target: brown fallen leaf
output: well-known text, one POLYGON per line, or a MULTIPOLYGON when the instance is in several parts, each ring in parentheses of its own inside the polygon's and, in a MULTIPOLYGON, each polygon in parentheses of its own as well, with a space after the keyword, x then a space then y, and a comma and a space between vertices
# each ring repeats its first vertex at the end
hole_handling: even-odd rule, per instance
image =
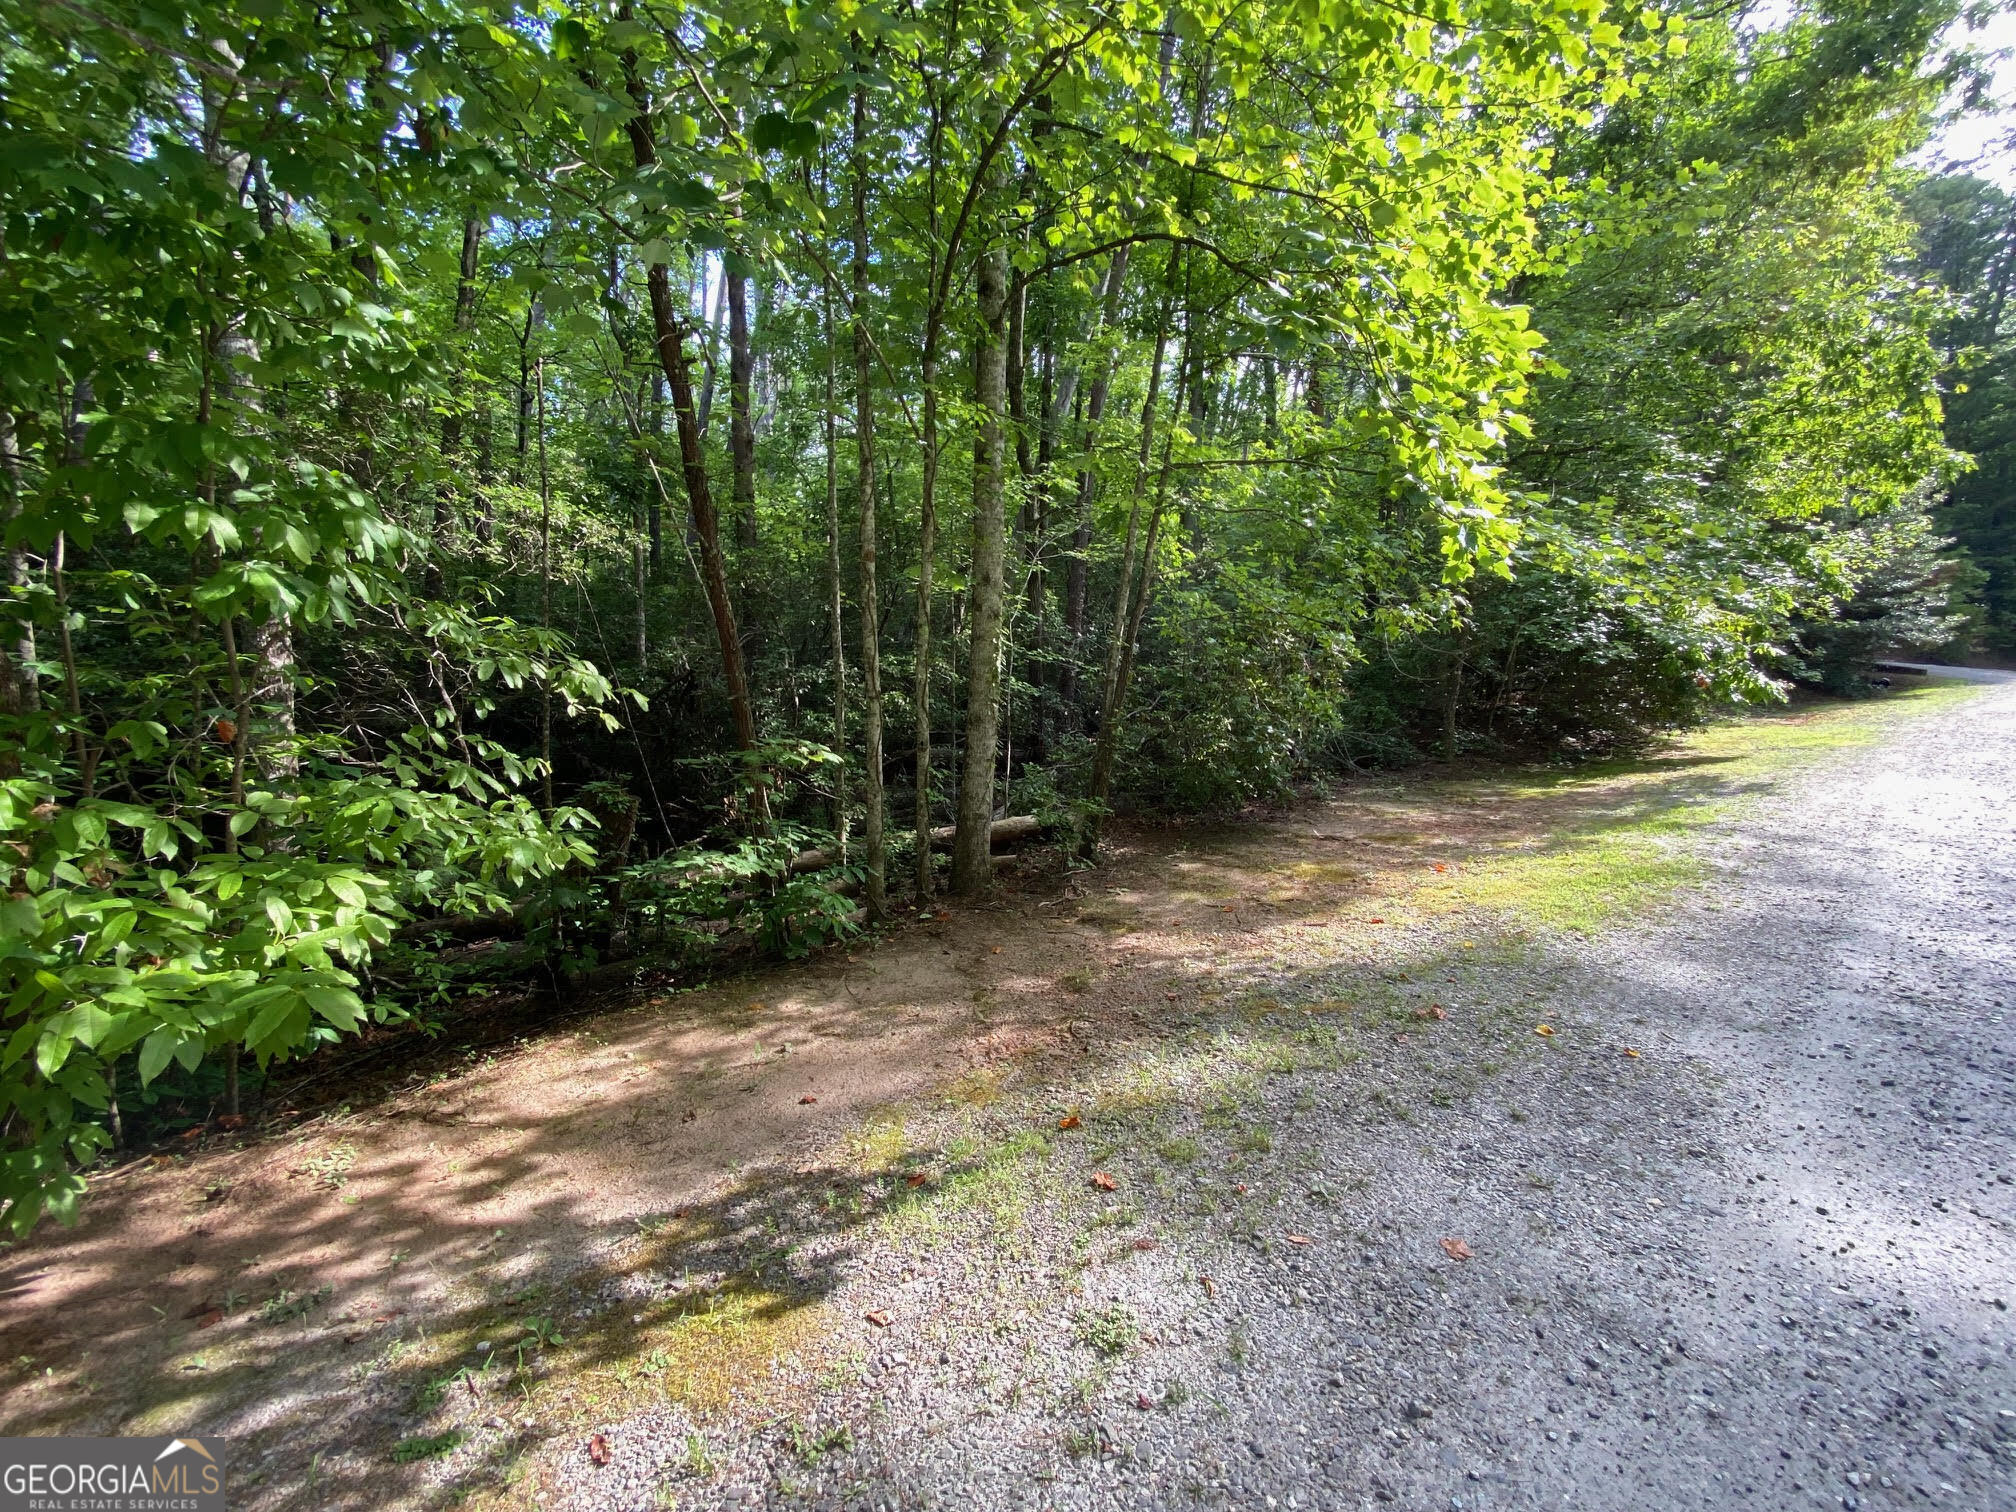
POLYGON ((800 1105, 805 1105, 816 1104, 818 1100, 817 1095, 806 1095, 799 1099, 800 1105))
POLYGON ((1060 1131, 1078 1129, 1081 1125, 1081 1118, 1075 1114, 1070 1114, 1059 1118, 1057 1126, 1060 1131))
POLYGON ((1552 1026, 1545 1024, 1536 1025, 1535 1033, 1545 1037, 1551 1037, 1555 1032, 1552 1026))
POLYGON ((1443 1238, 1440 1242, 1440 1246, 1449 1258, 1456 1261, 1466 1260, 1473 1257, 1473 1253, 1467 1244, 1461 1238, 1443 1238))
POLYGON ((1002 952, 1002 947, 998 945, 990 947, 990 953, 998 954, 1002 952))
POLYGON ((1153 1251, 1159 1248, 1159 1242, 1152 1238, 1136 1238, 1132 1243, 1132 1249, 1141 1252, 1153 1251))
POLYGON ((893 1319, 890 1313, 883 1309, 875 1309, 865 1313, 865 1320, 879 1328, 887 1328, 892 1325, 893 1319))
POLYGON ((1427 1021, 1432 1020, 1437 1021, 1446 1020, 1448 1012, 1439 1004, 1432 1004, 1425 1008, 1415 1010, 1413 1016, 1416 1020, 1427 1021))
POLYGON ((197 1321, 197 1329, 207 1329, 217 1325, 223 1320, 224 1314, 220 1308, 212 1308, 201 1315, 197 1321))
POLYGON ((920 1187, 930 1180, 928 1173, 917 1172, 906 1175, 906 1185, 912 1188, 920 1187))
POLYGON ((1446 864, 1442 863, 1433 863, 1433 870, 1438 873, 1445 873, 1448 869, 1446 864))
POLYGON ((1370 924, 1383 925, 1386 921, 1383 917, 1374 917, 1369 920, 1370 924))
POLYGON ((1622 1053, 1628 1058, 1640 1058, 1640 1052, 1634 1048, 1626 1047, 1622 1053))
POLYGON ((611 1462, 612 1454, 606 1435, 595 1433, 589 1437, 587 1448, 590 1459, 596 1466, 606 1466, 611 1462))
POLYGON ((245 1116, 238 1114, 225 1114, 216 1119, 219 1127, 226 1130, 235 1130, 243 1127, 245 1123, 245 1116))
POLYGON ((1117 1191, 1118 1184, 1117 1180, 1109 1174, 1104 1172, 1095 1172, 1090 1179, 1090 1184, 1096 1189, 1107 1192, 1117 1191))
POLYGON ((951 916, 949 911, 940 909, 936 912, 934 917, 940 921, 948 920, 951 916))
POLYGON ((1311 1236, 1290 1233, 1286 1236, 1287 1242, 1293 1245, 1302 1246, 1310 1246, 1315 1242, 1311 1236))

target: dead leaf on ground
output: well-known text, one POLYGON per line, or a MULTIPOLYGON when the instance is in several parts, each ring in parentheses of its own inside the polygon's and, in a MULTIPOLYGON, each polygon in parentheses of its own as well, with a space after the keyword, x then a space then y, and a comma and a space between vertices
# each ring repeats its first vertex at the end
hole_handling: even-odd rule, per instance
POLYGON ((1144 1411, 1151 1411, 1155 1405, 1149 1396, 1144 1393, 1137 1396, 1137 1409, 1144 1411))
POLYGON ((1440 1247, 1451 1260, 1460 1261, 1473 1258, 1473 1253, 1469 1246, 1461 1238, 1443 1238, 1440 1242, 1440 1247))
POLYGON ((1081 1118, 1075 1114, 1071 1114, 1059 1118, 1057 1125, 1059 1130, 1072 1130, 1081 1127, 1081 1118))
POLYGON ((1448 869, 1447 865, 1443 863, 1433 863, 1433 870, 1437 873, 1445 873, 1448 869))
POLYGON ((217 1120, 219 1127, 226 1130, 236 1130, 243 1127, 246 1121, 243 1115, 233 1113, 220 1116, 217 1120))
POLYGON ((806 1095, 799 1099, 800 1105, 805 1105, 816 1104, 818 1100, 817 1095, 806 1095))
POLYGON ((1535 1033, 1544 1037, 1550 1037, 1554 1035, 1555 1031, 1552 1026, 1545 1024, 1536 1025, 1535 1033))
POLYGON ((1002 947, 998 945, 990 946, 990 953, 997 954, 1002 953, 1002 947))
POLYGON ((1313 1245, 1314 1241, 1311 1236, 1290 1233, 1286 1236, 1287 1242, 1292 1245, 1303 1246, 1313 1245))
POLYGON ((213 1307, 202 1313, 197 1319, 197 1329, 206 1329, 218 1325, 223 1319, 224 1315, 221 1309, 213 1307))
POLYGON ((1640 1058, 1640 1051, 1634 1048, 1629 1047, 1625 1047, 1623 1054, 1628 1058, 1640 1058))
POLYGON ((1387 921, 1382 917, 1374 917, 1369 920, 1369 924, 1382 925, 1387 921))
POLYGON ((1104 1172, 1095 1172, 1090 1179, 1090 1184, 1096 1189, 1107 1192, 1117 1191, 1118 1184, 1117 1180, 1109 1174, 1104 1172))
POLYGON ((1415 1010, 1413 1016, 1416 1020, 1427 1021, 1432 1020, 1437 1021, 1446 1020, 1448 1012, 1439 1004, 1432 1004, 1427 1007, 1415 1010))
POLYGON ((1159 1248, 1159 1242, 1152 1238, 1136 1238, 1132 1243, 1132 1249, 1141 1252, 1153 1251, 1159 1248))
POLYGON ((587 1448, 591 1461, 598 1466, 606 1466, 611 1462, 612 1454, 606 1435, 595 1433, 589 1437, 587 1448))
POLYGON ((893 1319, 890 1313, 883 1309, 875 1309, 865 1313, 865 1320, 879 1328, 887 1328, 892 1325, 893 1319))
POLYGON ((906 1185, 912 1188, 920 1187, 930 1180, 928 1173, 917 1172, 906 1175, 906 1185))

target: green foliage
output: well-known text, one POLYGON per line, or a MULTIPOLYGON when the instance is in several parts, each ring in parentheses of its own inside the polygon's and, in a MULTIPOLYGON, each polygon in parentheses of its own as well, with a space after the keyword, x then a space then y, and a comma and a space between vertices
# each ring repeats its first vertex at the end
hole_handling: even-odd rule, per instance
MULTIPOLYGON (((859 866, 793 864, 861 823, 860 645, 881 650, 887 782, 902 781, 921 726, 951 730, 992 673, 971 628, 1005 594, 1011 805, 1089 829, 1116 792, 1139 804, 1212 809, 1278 793, 1314 765, 1509 744, 1595 751, 1804 676, 1846 687, 1884 639, 1947 633, 1969 579, 1943 566, 1923 506, 1959 464, 1939 438, 1942 299, 1912 275, 1901 169, 1948 77, 1927 65, 1949 4, 1830 4, 1769 31, 1576 0, 1452 0, 1429 13, 1335 0, 1286 5, 1000 0, 923 11, 690 5, 673 20, 627 7, 105 3, 8 9, 0 29, 0 837, 12 859, 0 911, 0 1202, 17 1233, 74 1205, 116 1125, 114 1095, 231 1087, 416 1011, 439 1023, 469 973, 659 954, 698 962, 728 933, 793 956, 851 936, 859 866), (1005 413, 982 403, 977 273, 1005 258, 1013 291, 1005 413), (1016 541, 1003 585, 965 551, 1004 486, 1016 541), (527 937, 480 966, 438 947, 464 918, 527 937), (853 426, 874 430, 878 533, 863 541, 853 426), (1001 487, 976 462, 997 426, 1016 463, 1001 487), (919 605, 928 476, 938 592, 919 605), (879 556, 879 617, 864 627, 859 562, 879 556), (749 280, 746 320, 722 318, 728 281, 749 280), (870 241, 852 277, 854 192, 870 241)), ((1920 191, 1928 258, 1968 290, 2006 267, 1992 194, 1920 191)), ((1961 494, 1948 512, 2002 600, 1994 521, 1961 494)), ((1971 311, 1948 345, 1999 348, 2000 297, 1971 311)), ((925 826, 955 786, 924 753, 925 826)), ((1989 478, 1999 411, 1970 423, 1989 478)))

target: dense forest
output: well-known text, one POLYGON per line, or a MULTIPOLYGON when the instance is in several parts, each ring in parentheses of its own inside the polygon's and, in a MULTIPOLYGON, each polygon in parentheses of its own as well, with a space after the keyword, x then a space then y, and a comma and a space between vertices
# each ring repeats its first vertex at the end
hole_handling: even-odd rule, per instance
POLYGON ((994 823, 1028 814, 1088 862, 1114 813, 1224 810, 1379 763, 1617 752, 1732 703, 1865 689, 1873 659, 1898 647, 2016 650, 2010 386, 2016 202, 1989 182, 1905 165, 1976 76, 1951 0, 1825 0, 1763 25, 1723 8, 1569 0, 1315 0, 1243 6, 1087 0, 781 4, 44 0, 0 9, 0 829, 13 856, 0 922, 2 1200, 17 1231, 73 1209, 89 1165, 144 1130, 163 1092, 231 1119, 256 1078, 371 1025, 438 1018, 467 976, 439 947, 482 926, 518 934, 511 968, 563 975, 621 959, 705 963, 729 939, 796 954, 989 882, 994 823))

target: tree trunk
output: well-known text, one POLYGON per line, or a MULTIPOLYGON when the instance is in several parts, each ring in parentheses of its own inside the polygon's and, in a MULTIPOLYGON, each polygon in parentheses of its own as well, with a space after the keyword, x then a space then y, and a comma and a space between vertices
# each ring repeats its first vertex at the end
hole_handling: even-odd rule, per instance
POLYGON ((737 555, 737 588, 742 608, 742 629, 746 656, 754 656, 759 637, 752 577, 758 564, 755 439, 752 403, 754 367, 748 305, 748 277, 728 271, 723 263, 729 322, 729 371, 731 490, 731 508, 737 555))
MULTIPOLYGON (((1111 774, 1116 759, 1124 675, 1132 672, 1129 639, 1139 625, 1137 602, 1144 602, 1152 567, 1142 568, 1142 600, 1132 599, 1140 526, 1153 443, 1176 272, 1181 249, 1172 249, 1147 391, 1142 410, 1142 431, 1123 555, 1116 595, 1112 638, 1107 651, 1102 690, 1100 726, 1095 751, 1085 832, 1081 839, 1081 854, 1088 859, 1096 856, 1101 830, 1102 811, 1110 796, 1111 774)), ((1159 532, 1162 494, 1159 485, 1146 547, 1151 552, 1159 532)), ((1177 408, 1182 404, 1181 385, 1187 374, 1187 362, 1179 362, 1177 408)), ((1166 486, 1170 460, 1166 441, 1162 478, 1166 486)))
POLYGON ((861 635, 861 668, 863 685, 865 901, 870 921, 881 922, 887 915, 886 884, 885 800, 883 776, 883 705, 880 678, 874 409, 872 383, 873 349, 866 308, 869 285, 867 213, 868 175, 865 146, 867 101, 865 88, 856 87, 853 103, 852 343, 854 356, 861 635))
POLYGON ((732 475, 731 501, 735 509, 738 544, 751 548, 755 546, 755 440, 751 401, 753 370, 752 340, 748 314, 748 280, 745 275, 725 273, 729 319, 730 375, 730 452, 732 475))
MULTIPOLYGON (((431 542, 424 578, 424 591, 431 597, 440 597, 444 590, 444 559, 448 552, 453 522, 453 491, 448 479, 444 477, 435 489, 431 542)), ((481 229, 481 222, 471 218, 464 221, 455 315, 455 329, 459 336, 466 333, 473 318, 481 229)), ((462 414, 452 404, 441 420, 441 454, 443 466, 452 473, 461 451, 462 414)))
POLYGON ((972 549, 970 577, 971 627, 964 758, 952 860, 952 889, 968 899, 984 893, 991 879, 990 827, 1000 718, 1002 625, 1004 616, 1005 522, 1005 456, 1003 424, 1007 378, 1006 326, 1010 272, 1005 248, 984 253, 978 260, 974 398, 980 416, 974 458, 972 549))
MULTIPOLYGON (((541 507, 540 522, 541 629, 550 629, 552 617, 551 568, 551 496, 547 454, 544 368, 543 357, 537 364, 534 377, 536 386, 538 482, 541 507)), ((542 810, 550 816, 554 806, 551 676, 542 680, 540 730, 542 770, 542 810)))
POLYGON ((835 768, 831 826, 835 836, 835 850, 842 865, 847 862, 849 837, 846 783, 846 672, 838 490, 835 326, 833 306, 833 281, 830 275, 822 279, 822 332, 825 348, 823 435, 825 457, 828 614, 831 650, 833 749, 840 760, 835 768))
MULTIPOLYGON (((655 350, 671 398, 680 446, 683 481, 694 531, 700 548, 702 579, 714 623, 738 747, 753 759, 758 737, 720 542, 719 523, 707 471, 684 342, 686 332, 675 308, 667 265, 656 261, 648 266, 647 277, 655 350)), ((652 168, 658 161, 646 93, 636 72, 634 57, 624 57, 626 87, 637 109, 626 125, 638 168, 652 168)), ((747 775, 758 820, 767 825, 770 814, 764 775, 752 766, 747 775)), ((618 14, 627 18, 630 8, 623 6, 618 14)))
MULTIPOLYGON (((659 494, 654 490, 647 503, 647 522, 649 541, 649 568, 651 577, 655 582, 662 570, 663 517, 659 494)), ((654 371, 652 378, 652 405, 650 419, 650 432, 654 448, 664 429, 665 385, 663 371, 654 371)))
MULTIPOLYGON (((6 617, 0 628, 0 718, 19 720, 28 717, 39 706, 34 625, 28 595, 31 578, 27 548, 14 534, 16 523, 25 508, 25 481, 14 419, 11 413, 0 409, 0 474, 7 490, 4 505, 0 505, 0 596, 0 613, 6 617)), ((22 742, 17 738, 0 739, 0 777, 19 776, 22 742)))
POLYGON ((936 530, 935 492, 938 469, 938 408, 936 352, 927 344, 922 366, 922 463, 914 681, 915 741, 914 829, 917 837, 915 876, 918 905, 927 902, 934 892, 933 867, 927 838, 931 828, 931 632, 932 576, 936 530))
MULTIPOLYGON (((1092 505, 1096 480, 1095 465, 1099 428, 1110 387, 1114 358, 1110 351, 1103 353, 1086 393, 1082 459, 1077 479, 1077 522, 1074 530, 1073 549, 1066 565, 1065 616, 1071 643, 1060 683, 1060 698, 1068 710, 1077 702, 1077 672, 1086 626, 1088 573, 1087 554, 1092 534, 1092 505)), ((1121 294, 1131 250, 1124 245, 1113 254, 1102 290, 1099 335, 1108 336, 1117 324, 1121 294)))

